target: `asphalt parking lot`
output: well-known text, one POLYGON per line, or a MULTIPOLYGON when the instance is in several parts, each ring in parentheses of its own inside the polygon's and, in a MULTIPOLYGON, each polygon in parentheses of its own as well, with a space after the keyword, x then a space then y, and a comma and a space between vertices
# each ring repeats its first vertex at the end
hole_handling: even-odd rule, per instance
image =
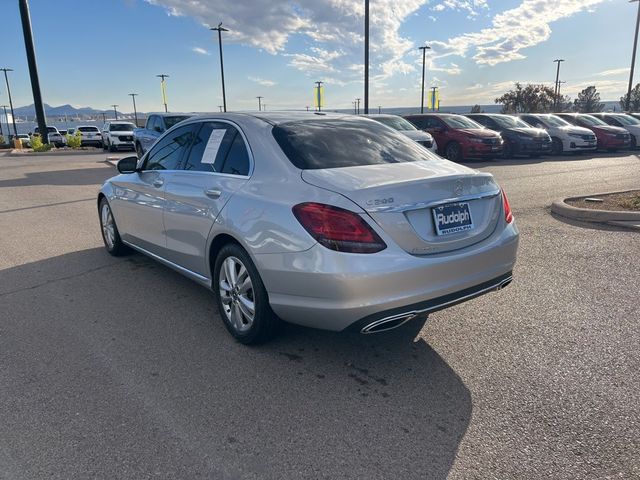
POLYGON ((364 336, 324 332, 289 326, 277 340, 257 348, 241 347, 226 334, 209 291, 139 254, 113 259, 102 248, 95 199, 99 184, 115 172, 103 154, 67 157, 0 157, 0 479, 54 478, 377 479, 640 479, 640 233, 629 230, 582 225, 552 217, 548 206, 558 197, 639 187, 640 157, 629 154, 473 163, 474 167, 492 172, 508 193, 522 236, 514 283, 506 289, 432 315, 425 325, 412 323, 386 334, 364 336))

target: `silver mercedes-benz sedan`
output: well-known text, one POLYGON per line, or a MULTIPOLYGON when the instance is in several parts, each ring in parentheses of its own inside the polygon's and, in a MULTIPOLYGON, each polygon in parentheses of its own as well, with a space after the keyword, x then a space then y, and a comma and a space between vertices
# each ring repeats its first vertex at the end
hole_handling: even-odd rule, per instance
POLYGON ((104 183, 98 197, 99 218, 106 250, 118 256, 132 248, 155 259, 213 290, 222 318, 229 332, 241 343, 260 343, 273 335, 281 320, 317 328, 339 331, 348 329, 370 334, 394 328, 407 321, 503 287, 511 282, 518 244, 518 233, 507 198, 492 176, 444 160, 393 129, 372 120, 356 116, 307 112, 260 113, 254 114, 233 113, 196 116, 168 130, 141 159, 126 157, 118 163, 119 174, 104 183))

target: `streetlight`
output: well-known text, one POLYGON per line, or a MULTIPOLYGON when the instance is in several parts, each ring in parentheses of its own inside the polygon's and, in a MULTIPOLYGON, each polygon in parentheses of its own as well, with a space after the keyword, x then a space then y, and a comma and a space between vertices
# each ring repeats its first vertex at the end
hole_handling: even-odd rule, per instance
POLYGON ((357 106, 357 113, 359 116, 360 112, 360 100, 361 100, 360 98, 356 98, 357 106))
POLYGON ((113 107, 115 116, 115 120, 118 120, 117 112, 116 108, 117 110, 118 105, 116 104, 112 104, 111 106, 113 107))
MULTIPOLYGON (((639 26, 640 28, 640 1, 638 4, 638 11, 637 15, 635 32, 633 48, 632 59, 629 79, 628 88, 626 99, 626 111, 630 111, 630 104, 632 85, 633 80, 635 63, 637 45, 639 26)), ((629 0, 630 3, 632 3, 639 0, 629 0)))
POLYGON ((217 106, 219 107, 219 111, 222 112, 223 110, 223 106, 221 105, 217 106))
POLYGON ((12 101, 12 99, 8 77, 7 72, 12 72, 13 70, 9 68, 0 68, 0 70, 4 72, 5 79, 7 88, 7 92, 10 106, 10 110, 12 115, 12 120, 14 132, 15 137, 17 138, 17 131, 14 112, 12 101))
POLYGON ((364 78, 364 113, 367 114, 369 113, 369 0, 365 0, 365 21, 364 44, 364 63, 365 67, 364 78))
POLYGON ((559 78, 560 64, 566 60, 562 59, 556 59, 552 61, 557 64, 557 70, 555 83, 554 96, 554 112, 557 108, 557 100, 559 88, 559 78))
POLYGON ((265 97, 262 96, 257 96, 258 101, 259 111, 263 110, 262 109, 261 104, 261 99, 265 97))
POLYGON ((426 50, 430 49, 430 46, 423 46, 418 48, 420 49, 418 50, 422 50, 422 76, 421 99, 421 113, 424 113, 424 96, 425 74, 425 68, 426 54, 426 50))
POLYGON ((170 75, 163 74, 159 74, 155 76, 161 79, 161 90, 163 102, 165 110, 165 112, 168 112, 167 98, 166 93, 166 84, 165 79, 170 77, 168 76, 170 75))
POLYGON ((382 113, 381 112, 381 106, 378 106, 378 114, 382 113))
POLYGON ((356 110, 357 106, 356 108, 357 103, 356 101, 352 101, 351 104, 353 105, 354 111, 354 115, 357 114, 357 108, 356 110))
POLYGON ((220 61, 221 73, 222 91, 223 97, 223 108, 225 113, 227 111, 226 100, 225 84, 224 75, 223 56, 222 43, 222 31, 228 32, 226 31, 230 31, 222 26, 222 22, 221 21, 217 27, 209 29, 218 32, 219 48, 220 61))
POLYGON ((129 93, 128 95, 132 97, 133 102, 134 114, 135 124, 137 128, 138 126, 138 121, 136 105, 135 98, 138 94, 136 93, 129 93))

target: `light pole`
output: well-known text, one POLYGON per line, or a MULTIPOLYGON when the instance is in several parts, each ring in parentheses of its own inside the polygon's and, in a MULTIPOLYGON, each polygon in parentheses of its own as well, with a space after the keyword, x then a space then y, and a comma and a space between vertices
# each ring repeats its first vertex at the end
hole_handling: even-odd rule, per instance
POLYGON ((322 102, 321 87, 323 83, 322 81, 316 81, 315 83, 317 87, 316 93, 316 97, 318 106, 318 111, 320 112, 321 110, 322 102))
POLYGON ((118 105, 116 104, 112 104, 111 106, 113 107, 115 116, 115 120, 118 120, 117 109, 118 105))
POLYGON ((261 96, 257 96, 258 101, 259 111, 262 111, 261 103, 261 99, 265 97, 261 96))
POLYGON ((369 0, 365 0, 365 21, 364 44, 364 64, 365 68, 364 75, 364 113, 367 114, 369 113, 369 0))
POLYGON ((558 83, 559 79, 560 64, 566 60, 562 59, 556 59, 552 61, 557 64, 557 68, 555 84, 554 93, 554 111, 556 110, 557 106, 557 100, 559 87, 558 83))
POLYGON ((19 0, 19 6, 27 59, 29 70, 38 127, 44 143, 48 143, 48 135, 44 110, 39 81, 31 23, 29 8, 27 0, 19 0))
POLYGON ((165 112, 168 112, 167 98, 166 93, 166 84, 165 79, 170 77, 168 76, 170 75, 163 74, 159 74, 155 76, 161 79, 161 88, 162 98, 165 110, 165 112))
POLYGON ((353 105, 354 111, 354 115, 358 114, 357 113, 357 109, 356 111, 357 102, 356 101, 352 101, 351 104, 353 105))
POLYGON ((360 98, 356 98, 357 108, 357 113, 359 116, 360 112, 360 100, 361 100, 360 98))
POLYGON ((12 116, 12 120, 14 132, 15 137, 17 137, 17 131, 14 112, 11 93, 7 72, 12 72, 13 70, 9 68, 0 68, 4 73, 7 88, 7 92, 9 101, 10 109, 12 116))
POLYGON ((222 40, 222 32, 230 31, 222 26, 222 22, 220 22, 218 27, 212 28, 210 30, 219 32, 218 33, 220 62, 221 72, 222 91, 223 97, 223 108, 225 113, 227 111, 226 100, 225 84, 224 73, 223 59, 222 40))
POLYGON ((421 98, 421 113, 424 113, 424 96, 425 74, 425 68, 426 54, 426 50, 430 49, 430 47, 428 46, 419 47, 419 50, 422 50, 422 75, 421 98))
MULTIPOLYGON (((626 99, 626 111, 630 111, 630 105, 632 85, 633 80, 635 63, 638 35, 640 24, 640 1, 638 4, 638 9, 636 21, 636 25, 634 39, 632 58, 630 73, 629 79, 628 88, 626 99)), ((628 0, 632 3, 639 0, 628 0)))
POLYGON ((138 127, 138 121, 136 105, 135 98, 138 94, 136 93, 129 93, 128 95, 132 97, 134 111, 134 115, 135 123, 136 127, 138 127))
POLYGON ((381 114, 381 106, 378 106, 378 114, 381 114))
POLYGON ((219 111, 222 112, 223 110, 223 106, 221 105, 217 106, 219 107, 219 111))

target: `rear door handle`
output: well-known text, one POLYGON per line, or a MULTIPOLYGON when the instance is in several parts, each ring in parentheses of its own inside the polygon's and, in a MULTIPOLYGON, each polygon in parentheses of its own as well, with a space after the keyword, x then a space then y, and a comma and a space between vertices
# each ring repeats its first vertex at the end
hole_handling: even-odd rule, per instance
POLYGON ((205 192, 205 195, 213 199, 217 199, 221 196, 222 192, 220 190, 216 189, 205 189, 204 194, 205 192))
POLYGON ((160 178, 157 179, 153 181, 153 186, 157 188, 158 188, 162 187, 164 183, 164 179, 160 178))

